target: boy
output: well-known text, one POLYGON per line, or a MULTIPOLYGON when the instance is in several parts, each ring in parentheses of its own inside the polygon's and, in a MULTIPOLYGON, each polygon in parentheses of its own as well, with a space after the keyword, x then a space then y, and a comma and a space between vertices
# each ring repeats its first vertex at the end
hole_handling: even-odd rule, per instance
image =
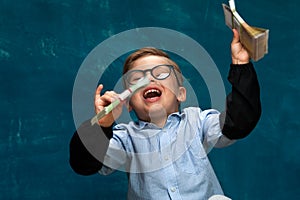
MULTIPOLYGON (((182 84, 182 76, 179 67, 164 52, 154 48, 142 48, 128 57, 124 65, 124 82, 126 87, 135 84, 141 79, 146 77, 151 81, 148 85, 134 93, 128 101, 123 103, 137 115, 138 121, 112 126, 122 111, 122 104, 100 120, 97 125, 92 126, 89 121, 83 124, 75 133, 70 144, 70 164, 76 173, 87 175, 96 173, 107 174, 122 167, 128 172, 129 183, 128 190, 128 199, 207 199, 216 194, 223 194, 220 186, 206 155, 211 148, 228 146, 238 139, 246 137, 255 127, 260 117, 261 113, 259 86, 256 74, 247 52, 240 43, 238 31, 233 30, 233 39, 231 44, 232 62, 228 79, 232 85, 232 91, 227 97, 226 112, 221 113, 212 109, 203 111, 199 108, 192 107, 179 110, 180 103, 186 99, 186 91, 182 84), (82 141, 80 135, 88 136, 103 133, 110 139, 107 143, 102 140, 97 141, 104 151, 100 159, 96 159, 87 149, 86 142, 82 141)), ((103 84, 96 89, 95 98, 95 112, 98 113, 119 96, 115 92, 109 91, 100 96, 103 84)))

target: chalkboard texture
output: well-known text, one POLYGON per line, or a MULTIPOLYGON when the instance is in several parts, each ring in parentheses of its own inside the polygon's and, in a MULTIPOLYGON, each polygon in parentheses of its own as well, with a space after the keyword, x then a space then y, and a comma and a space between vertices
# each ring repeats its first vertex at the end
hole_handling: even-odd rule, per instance
MULTIPOLYGON (((97 175, 86 177, 75 174, 68 164, 68 145, 75 128, 72 113, 72 91, 77 72, 83 61, 90 51, 103 41, 114 35, 127 30, 140 27, 160 27, 175 30, 187 35, 202 45, 214 60, 224 80, 226 80, 230 62, 230 44, 232 33, 225 25, 221 3, 228 3, 224 0, 197 0, 183 1, 159 0, 145 1, 128 0, 124 1, 94 0, 0 0, 0 141, 0 199, 67 199, 126 199, 127 178, 125 173, 119 172, 107 177, 97 175)), ((226 195, 234 199, 270 199, 274 200, 291 199, 300 199, 299 181, 300 171, 300 135, 299 109, 300 91, 300 42, 299 37, 300 25, 299 21, 300 15, 296 10, 300 4, 297 0, 278 1, 256 0, 250 1, 240 0, 235 2, 239 12, 251 25, 270 29, 269 53, 255 65, 261 86, 261 94, 263 113, 258 125, 250 136, 225 149, 215 149, 210 153, 211 160, 226 195)), ((209 103, 204 100, 203 107, 209 107, 209 103)), ((229 91, 229 85, 226 81, 226 90, 229 91)), ((120 65, 121 61, 117 61, 113 64, 120 65)), ((111 83, 107 79, 109 88, 111 83)))

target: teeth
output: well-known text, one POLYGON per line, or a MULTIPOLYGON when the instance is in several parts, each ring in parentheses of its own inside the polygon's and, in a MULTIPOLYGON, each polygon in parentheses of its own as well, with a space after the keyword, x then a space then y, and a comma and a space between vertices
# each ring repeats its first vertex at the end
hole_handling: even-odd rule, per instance
POLYGON ((150 93, 155 93, 153 92, 160 94, 160 91, 156 89, 149 89, 151 90, 147 90, 144 94, 144 96, 145 96, 150 93))

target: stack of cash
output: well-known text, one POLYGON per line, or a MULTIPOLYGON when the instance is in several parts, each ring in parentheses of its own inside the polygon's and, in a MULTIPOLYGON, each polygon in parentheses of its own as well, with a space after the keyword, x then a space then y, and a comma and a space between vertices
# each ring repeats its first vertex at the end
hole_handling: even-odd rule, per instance
POLYGON ((236 10, 234 0, 229 0, 229 6, 225 5, 227 4, 222 4, 224 12, 225 18, 225 22, 228 27, 232 29, 233 28, 238 30, 240 35, 240 40, 243 45, 247 50, 249 52, 250 56, 254 61, 258 61, 260 59, 266 54, 268 53, 268 46, 269 30, 267 29, 260 28, 249 26, 241 17, 236 10))

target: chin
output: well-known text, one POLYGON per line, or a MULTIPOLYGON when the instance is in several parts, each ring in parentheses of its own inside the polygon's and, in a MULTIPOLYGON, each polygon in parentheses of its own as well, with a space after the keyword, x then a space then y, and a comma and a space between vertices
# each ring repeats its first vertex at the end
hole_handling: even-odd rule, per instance
POLYGON ((150 108, 148 114, 150 118, 166 118, 167 116, 167 111, 163 105, 159 104, 153 104, 150 108))

